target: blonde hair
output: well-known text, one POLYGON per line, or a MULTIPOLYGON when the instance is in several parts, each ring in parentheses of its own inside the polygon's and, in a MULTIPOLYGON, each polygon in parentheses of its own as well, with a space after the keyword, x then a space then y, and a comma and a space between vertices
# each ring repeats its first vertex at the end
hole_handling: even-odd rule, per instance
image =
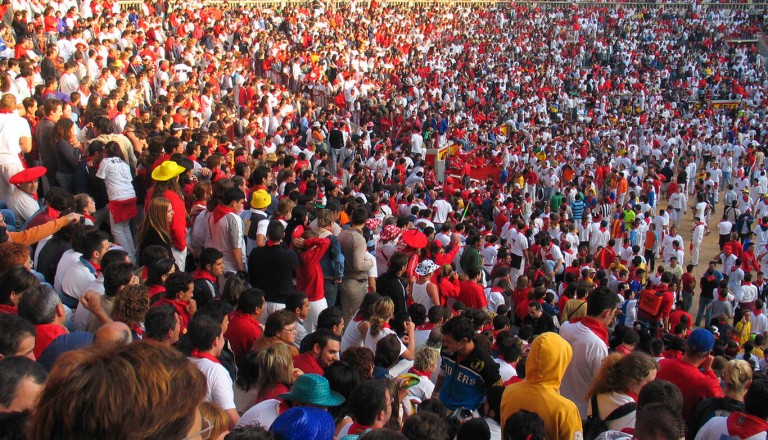
POLYGON ((147 208, 147 212, 139 232, 139 242, 143 241, 147 233, 153 228, 159 234, 164 241, 169 238, 170 232, 170 224, 168 221, 168 210, 171 206, 170 200, 164 197, 155 197, 150 200, 147 208))
POLYGON ((627 390, 631 383, 640 383, 653 371, 658 369, 658 363, 650 356, 642 352, 635 351, 627 355, 623 355, 616 353, 610 355, 603 360, 601 366, 593 380, 586 397, 588 399, 595 395, 617 391, 624 392, 627 390))
POLYGON ((223 409, 218 405, 212 402, 205 401, 198 407, 202 418, 209 421, 212 425, 212 429, 208 438, 211 439, 216 439, 229 432, 229 420, 223 409))
POLYGON ((752 379, 752 370, 748 362, 741 360, 729 360, 726 364, 723 370, 724 381, 728 390, 739 392, 744 392, 752 379))
POLYGON ((375 337, 379 335, 384 326, 394 315, 394 304, 391 298, 387 297, 383 297, 372 306, 369 331, 371 335, 375 337))
POLYGON ((259 398, 263 397, 266 393, 277 385, 280 384, 290 387, 295 380, 293 374, 293 364, 290 350, 286 344, 278 343, 267 347, 259 351, 256 357, 256 362, 258 374, 256 385, 259 398))
POLYGON ((431 371, 436 367, 439 357, 439 352, 432 348, 424 346, 418 351, 416 353, 413 360, 414 364, 414 368, 421 370, 426 372, 431 371))

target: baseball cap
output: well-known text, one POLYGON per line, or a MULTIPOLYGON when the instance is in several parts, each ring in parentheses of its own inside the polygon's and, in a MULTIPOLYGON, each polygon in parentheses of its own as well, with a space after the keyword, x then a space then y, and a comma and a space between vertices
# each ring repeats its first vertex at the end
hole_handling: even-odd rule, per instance
POLYGON ((687 339, 687 346, 693 353, 706 353, 712 350, 715 341, 714 336, 708 329, 700 328, 691 332, 687 339))

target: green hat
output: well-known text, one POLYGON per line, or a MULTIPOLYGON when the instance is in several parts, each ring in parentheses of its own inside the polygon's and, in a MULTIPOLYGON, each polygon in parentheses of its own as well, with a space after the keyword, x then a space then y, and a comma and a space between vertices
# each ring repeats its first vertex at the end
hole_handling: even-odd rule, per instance
POLYGON ((303 374, 296 379, 290 392, 281 394, 276 398, 295 402, 304 403, 308 403, 315 406, 326 407, 333 407, 341 405, 346 400, 343 396, 337 392, 331 390, 327 379, 322 376, 315 374, 303 374))

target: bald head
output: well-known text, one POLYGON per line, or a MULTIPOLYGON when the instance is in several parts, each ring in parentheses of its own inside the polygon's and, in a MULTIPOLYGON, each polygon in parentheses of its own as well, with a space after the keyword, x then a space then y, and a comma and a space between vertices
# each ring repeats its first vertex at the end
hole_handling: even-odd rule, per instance
POLYGON ((93 345, 105 348, 113 348, 132 343, 132 336, 130 328, 125 324, 121 322, 111 322, 100 327, 94 334, 93 345))

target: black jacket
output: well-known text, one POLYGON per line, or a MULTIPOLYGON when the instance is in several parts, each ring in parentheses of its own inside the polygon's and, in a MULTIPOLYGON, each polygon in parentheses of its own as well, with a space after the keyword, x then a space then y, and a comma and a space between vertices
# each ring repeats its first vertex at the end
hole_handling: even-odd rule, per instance
POLYGON ((266 301, 277 303, 284 303, 287 294, 296 290, 291 281, 295 269, 300 262, 297 253, 282 243, 278 245, 255 248, 248 257, 248 272, 251 285, 264 291, 266 301))
POLYGON ((390 323, 391 328, 399 335, 402 335, 404 331, 404 324, 408 317, 406 300, 407 296, 406 285, 400 278, 388 272, 378 277, 376 284, 377 290, 380 295, 391 298, 394 304, 394 316, 390 323))

